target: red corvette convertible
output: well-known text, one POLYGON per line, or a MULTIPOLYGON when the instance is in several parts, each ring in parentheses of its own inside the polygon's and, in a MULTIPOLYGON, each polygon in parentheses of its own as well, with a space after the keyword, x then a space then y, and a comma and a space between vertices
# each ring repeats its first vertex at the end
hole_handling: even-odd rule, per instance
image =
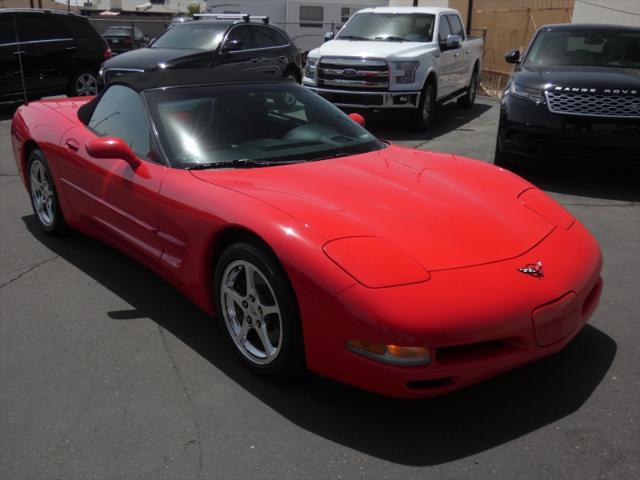
POLYGON ((253 371, 275 377, 291 377, 306 369, 367 390, 398 397, 422 397, 451 391, 559 351, 576 335, 598 304, 602 287, 600 246, 582 224, 539 189, 502 168, 458 156, 406 149, 381 141, 325 100, 292 82, 228 77, 208 72, 205 80, 184 72, 163 72, 148 76, 128 76, 112 84, 99 96, 34 102, 17 110, 12 123, 13 150, 39 224, 47 233, 62 234, 68 227, 92 235, 118 248, 156 272, 217 320, 240 358, 253 371))

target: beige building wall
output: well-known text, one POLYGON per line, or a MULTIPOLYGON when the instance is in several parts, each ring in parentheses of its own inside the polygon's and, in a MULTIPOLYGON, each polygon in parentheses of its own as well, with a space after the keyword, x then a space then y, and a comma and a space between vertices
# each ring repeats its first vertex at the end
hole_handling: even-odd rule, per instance
POLYGON ((590 0, 586 1, 580 0, 575 0, 572 23, 599 23, 624 25, 640 27, 640 0, 590 0))

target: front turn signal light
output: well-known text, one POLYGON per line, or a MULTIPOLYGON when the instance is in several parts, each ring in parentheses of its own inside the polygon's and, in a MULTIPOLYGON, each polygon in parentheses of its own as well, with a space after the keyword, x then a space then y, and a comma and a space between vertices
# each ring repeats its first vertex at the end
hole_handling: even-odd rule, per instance
POLYGON ((428 365, 431 361, 431 356, 430 351, 427 347, 419 346, 400 346, 388 344, 380 344, 372 342, 360 340, 349 340, 346 344, 347 348, 353 352, 385 363, 404 366, 409 366, 428 365))

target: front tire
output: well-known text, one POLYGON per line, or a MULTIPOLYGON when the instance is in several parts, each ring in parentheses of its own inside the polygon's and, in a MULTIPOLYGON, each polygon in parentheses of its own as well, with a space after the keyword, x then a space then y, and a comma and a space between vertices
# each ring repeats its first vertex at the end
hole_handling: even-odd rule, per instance
POLYGON ((216 314, 223 330, 242 362, 255 373, 265 376, 280 378, 289 378, 297 376, 304 371, 305 367, 301 325, 295 296, 284 271, 275 257, 257 242, 251 241, 242 241, 231 245, 222 253, 215 269, 214 277, 216 314))
POLYGON ((29 192, 34 213, 40 227, 47 233, 56 236, 63 235, 68 230, 61 210, 52 176, 46 160, 42 152, 36 149, 31 152, 28 157, 27 168, 29 183, 29 192))
POLYGON ((436 102, 436 90, 433 82, 429 81, 426 85, 422 93, 419 104, 418 109, 414 114, 413 123, 415 131, 425 131, 431 126, 435 112, 436 102))

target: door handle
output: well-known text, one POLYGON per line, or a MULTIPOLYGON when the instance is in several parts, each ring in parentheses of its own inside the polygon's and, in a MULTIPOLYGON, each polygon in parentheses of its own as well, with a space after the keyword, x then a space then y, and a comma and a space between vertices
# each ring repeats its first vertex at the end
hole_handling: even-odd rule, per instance
POLYGON ((19 50, 12 53, 15 55, 25 54, 27 52, 19 50))
POLYGON ((454 55, 454 57, 459 57, 460 53, 458 52, 457 51, 454 55))
POLYGON ((435 53, 434 56, 434 58, 439 58, 441 56, 440 53, 435 53))
POLYGON ((287 57, 283 55, 279 57, 279 60, 284 62, 285 61, 287 60, 287 57))
POLYGON ((252 58, 250 61, 253 63, 256 63, 260 60, 257 58, 252 58))
POLYGON ((65 50, 76 50, 76 47, 74 46, 70 46, 65 48, 67 49, 65 50))
POLYGON ((465 53, 468 54, 470 53, 470 50, 466 50, 465 53))
POLYGON ((65 144, 68 149, 73 151, 76 152, 79 150, 79 146, 76 140, 72 139, 67 139, 65 143, 65 144))

